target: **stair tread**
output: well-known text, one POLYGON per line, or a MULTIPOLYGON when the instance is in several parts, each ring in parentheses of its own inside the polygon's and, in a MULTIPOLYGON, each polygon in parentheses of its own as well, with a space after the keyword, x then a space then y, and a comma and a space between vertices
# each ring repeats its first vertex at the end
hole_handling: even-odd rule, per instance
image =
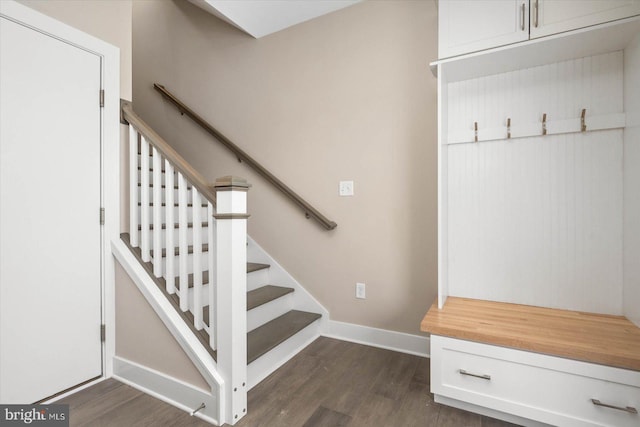
MULTIPOLYGON (((290 293, 295 292, 293 288, 284 287, 273 285, 266 285, 251 291, 247 292, 247 311, 277 299, 290 293)), ((209 326, 209 305, 203 306, 203 320, 206 325, 209 326)))
MULTIPOLYGON (((208 244, 204 243, 206 244, 202 244, 202 251, 203 253, 208 252, 208 244)), ((194 249, 193 245, 189 245, 188 248, 187 252, 188 254, 192 254, 194 249)), ((177 256, 180 254, 180 248, 175 246, 174 251, 174 255, 177 256)), ((162 248, 162 258, 165 258, 167 254, 166 252, 166 248, 162 248)), ((150 252, 152 257, 154 256, 154 252, 152 249, 150 252)))
POLYGON ((247 264, 247 273, 249 273, 257 271, 268 268, 271 266, 269 264, 255 263, 250 262, 248 263, 247 264))
MULTIPOLYGON (((266 264, 247 263, 247 273, 270 267, 270 265, 266 264), (259 268, 255 267, 256 265, 260 266, 259 268)), ((203 284, 209 284, 209 271, 203 271, 203 284)), ((193 288, 193 282, 194 276, 192 272, 188 276, 188 284, 189 288, 193 288)), ((175 287, 179 290, 179 277, 175 277, 175 287)))
POLYGON ((322 317, 320 314, 294 310, 292 310, 277 318, 272 320, 248 333, 247 336, 247 362, 248 364, 254 361, 315 321, 322 317))
MULTIPOLYGON (((201 225, 203 227, 208 227, 208 222, 202 222, 201 225)), ((187 225, 188 228, 193 228, 193 223, 191 222, 190 221, 187 225)), ((172 227, 176 229, 179 228, 179 223, 174 223, 174 227, 172 227)), ((154 229, 154 225, 152 224, 150 224, 150 228, 148 229, 152 230, 154 229)), ((166 225, 164 222, 162 225, 162 229, 166 229, 166 225)), ((139 231, 142 230, 142 226, 140 225, 138 225, 138 229, 139 231)))
POLYGON ((247 310, 253 309, 283 296, 293 292, 293 288, 271 285, 265 285, 247 293, 247 310))

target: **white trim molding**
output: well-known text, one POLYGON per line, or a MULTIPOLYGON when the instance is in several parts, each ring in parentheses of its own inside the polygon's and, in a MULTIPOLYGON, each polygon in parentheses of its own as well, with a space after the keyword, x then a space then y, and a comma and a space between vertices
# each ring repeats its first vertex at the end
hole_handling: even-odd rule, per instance
POLYGON ((114 370, 113 378, 165 402, 190 414, 204 402, 205 406, 193 415, 215 425, 220 425, 217 418, 218 410, 218 404, 215 397, 206 391, 153 369, 141 365, 126 359, 117 356, 113 358, 114 370))
POLYGON ((390 350, 414 355, 422 357, 429 357, 430 353, 430 344, 429 337, 409 334, 405 333, 386 330, 331 320, 328 323, 327 332, 321 335, 328 337, 390 350))

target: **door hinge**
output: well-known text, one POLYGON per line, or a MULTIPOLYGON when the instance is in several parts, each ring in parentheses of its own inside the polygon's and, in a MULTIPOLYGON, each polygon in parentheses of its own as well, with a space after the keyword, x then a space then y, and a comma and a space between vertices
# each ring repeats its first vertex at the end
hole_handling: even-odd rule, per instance
POLYGON ((100 107, 104 107, 104 98, 105 94, 104 89, 101 89, 100 92, 100 97, 99 99, 100 103, 100 107))
POLYGON ((105 342, 106 338, 106 326, 105 324, 101 324, 100 328, 100 332, 101 342, 105 342))
POLYGON ((105 208, 100 208, 100 225, 104 225, 105 223, 105 208))

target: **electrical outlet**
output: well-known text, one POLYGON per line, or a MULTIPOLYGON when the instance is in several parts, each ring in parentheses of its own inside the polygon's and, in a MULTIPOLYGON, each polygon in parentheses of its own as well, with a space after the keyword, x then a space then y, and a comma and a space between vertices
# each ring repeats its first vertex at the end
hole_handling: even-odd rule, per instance
POLYGON ((361 299, 366 299, 366 284, 364 283, 356 283, 356 298, 361 299))
POLYGON ((340 181, 339 186, 339 195, 342 196, 353 196, 354 194, 354 182, 352 181, 340 181))

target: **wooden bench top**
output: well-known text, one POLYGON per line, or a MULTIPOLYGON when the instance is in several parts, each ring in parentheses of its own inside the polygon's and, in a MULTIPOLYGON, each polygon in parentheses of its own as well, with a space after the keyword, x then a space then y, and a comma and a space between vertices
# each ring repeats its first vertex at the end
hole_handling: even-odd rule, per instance
POLYGON ((455 297, 448 297, 443 309, 438 309, 435 302, 421 322, 421 330, 432 334, 496 345, 594 363, 640 371, 640 329, 623 316, 605 315, 498 302, 478 300, 455 297))

